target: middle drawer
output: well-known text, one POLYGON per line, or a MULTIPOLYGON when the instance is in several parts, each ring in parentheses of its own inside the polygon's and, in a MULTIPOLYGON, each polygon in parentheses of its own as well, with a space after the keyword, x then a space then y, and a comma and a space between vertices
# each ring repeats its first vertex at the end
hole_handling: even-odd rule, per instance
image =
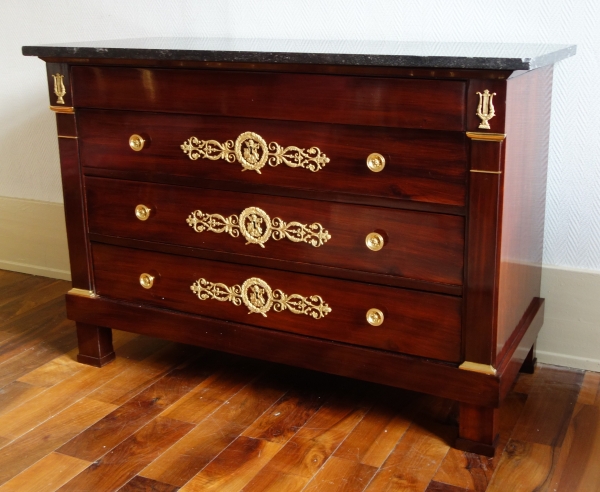
POLYGON ((85 177, 89 228, 91 233, 196 247, 215 251, 313 264, 397 276, 424 281, 456 285, 462 285, 463 269, 464 219, 459 216, 269 196, 256 194, 211 190, 91 177, 85 177))

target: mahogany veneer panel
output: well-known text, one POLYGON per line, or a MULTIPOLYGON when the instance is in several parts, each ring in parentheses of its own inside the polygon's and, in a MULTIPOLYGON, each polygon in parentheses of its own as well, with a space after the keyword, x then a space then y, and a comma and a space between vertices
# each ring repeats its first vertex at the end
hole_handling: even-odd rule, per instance
POLYGON ((294 122, 208 116, 172 115, 133 112, 97 111, 78 109, 78 128, 81 145, 81 163, 87 168, 154 173, 165 173, 176 176, 193 177, 230 183, 240 183, 247 187, 271 185, 287 189, 305 190, 304 197, 311 197, 311 191, 346 193, 427 203, 464 206, 467 175, 467 143, 464 134, 445 131, 436 132, 404 129, 294 122), (249 131, 255 132, 264 138, 267 143, 276 142, 284 147, 293 146, 304 148, 318 147, 330 160, 321 170, 314 172, 301 168, 292 169, 283 164, 276 167, 265 165, 260 174, 253 171, 242 172, 241 164, 209 159, 190 160, 179 147, 193 135, 202 140, 214 140, 221 143, 235 139, 241 134, 249 131), (382 154, 387 161, 384 170, 375 174, 367 168, 366 160, 373 151, 382 154), (140 152, 131 151, 128 141, 131 134, 140 134, 148 141, 140 152))
POLYGON ((72 70, 74 106, 109 109, 190 113, 219 116, 235 116, 395 127, 453 130, 464 130, 465 123, 464 100, 466 85, 463 81, 418 80, 348 76, 342 77, 326 75, 255 72, 233 72, 214 70, 176 70, 133 68, 74 66, 72 70))
MULTIPOLYGON (((463 274, 464 218, 456 216, 342 204, 311 200, 285 199, 262 195, 150 184, 88 177, 85 181, 87 197, 89 227, 91 233, 182 245, 244 255, 287 260, 404 277, 432 282, 461 285, 463 274), (331 236, 318 248, 304 242, 294 242, 286 238, 276 241, 272 236, 263 246, 251 244, 240 234, 236 238, 225 232, 219 233, 208 231, 196 232, 185 221, 195 211, 199 210, 202 214, 217 214, 223 217, 238 216, 248 207, 258 207, 267 213, 272 220, 277 217, 288 223, 297 222, 307 225, 319 223, 331 236), (371 251, 365 244, 365 237, 375 230, 387 240, 381 251, 371 251), (134 211, 137 204, 144 204, 151 209, 150 217, 144 221, 137 220, 134 211)), ((261 222, 262 232, 268 226, 261 222)))
POLYGON ((428 293, 351 282, 253 267, 161 254, 94 243, 93 253, 97 295, 125 300, 242 323, 298 333, 324 339, 335 340, 448 361, 458 361, 460 354, 461 303, 459 298, 428 293), (249 314, 248 308, 213 299, 201 300, 189 289, 196 280, 203 278, 210 282, 223 284, 230 288, 254 277, 262 278, 273 290, 279 289, 289 296, 295 293, 305 297, 320 295, 332 311, 318 320, 308 315, 291 313, 288 309, 277 313, 273 308, 264 316, 257 313, 249 314), (385 319, 381 326, 372 326, 366 321, 366 312, 373 307, 383 311, 385 319), (140 285, 139 276, 147 272, 155 277, 153 289, 145 289, 140 285))

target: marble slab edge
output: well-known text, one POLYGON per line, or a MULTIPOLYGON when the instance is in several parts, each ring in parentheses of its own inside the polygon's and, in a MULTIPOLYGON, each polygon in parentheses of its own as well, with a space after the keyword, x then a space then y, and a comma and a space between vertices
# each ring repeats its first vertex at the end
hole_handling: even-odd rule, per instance
POLYGON ((254 51, 232 51, 157 49, 77 47, 59 46, 23 46, 22 53, 26 56, 37 56, 41 58, 119 59, 219 62, 260 63, 305 64, 375 66, 422 68, 471 69, 508 70, 531 70, 560 61, 575 54, 577 46, 568 46, 552 52, 530 58, 474 57, 448 56, 380 55, 337 53, 262 52, 254 51))

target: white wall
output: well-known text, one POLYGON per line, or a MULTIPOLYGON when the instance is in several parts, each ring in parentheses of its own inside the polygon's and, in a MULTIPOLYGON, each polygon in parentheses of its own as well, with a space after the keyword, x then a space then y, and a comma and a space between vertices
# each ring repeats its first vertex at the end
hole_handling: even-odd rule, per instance
MULTIPOLYGON (((33 0, 4 1, 0 5, 0 196, 61 203, 57 146, 52 113, 48 111, 44 64, 37 59, 20 56, 20 46, 46 43, 147 36, 198 36, 343 39, 379 39, 439 41, 566 43, 578 44, 578 55, 556 65, 553 105, 544 261, 549 266, 600 272, 600 134, 599 126, 600 98, 597 83, 600 78, 600 2, 596 0, 508 0, 491 4, 479 1, 415 0, 272 0, 266 1, 234 0, 132 0, 125 2, 114 0, 45 2, 33 0)), ((583 283, 600 297, 599 282, 583 283)), ((600 331, 598 319, 593 319, 592 330, 600 331)), ((581 348, 590 340, 582 335, 581 348)), ((557 292, 545 284, 545 291, 557 292)), ((594 353, 600 362, 600 348, 594 353)))

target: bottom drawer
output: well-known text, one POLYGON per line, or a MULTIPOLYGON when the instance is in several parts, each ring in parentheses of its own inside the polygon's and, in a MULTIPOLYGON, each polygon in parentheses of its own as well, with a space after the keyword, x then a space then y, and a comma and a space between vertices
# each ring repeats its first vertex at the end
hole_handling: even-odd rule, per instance
POLYGON ((453 362, 458 362, 460 357, 461 299, 455 297, 293 273, 282 271, 158 253, 95 243, 92 247, 96 290, 98 295, 182 311, 215 318, 353 344, 453 362))

